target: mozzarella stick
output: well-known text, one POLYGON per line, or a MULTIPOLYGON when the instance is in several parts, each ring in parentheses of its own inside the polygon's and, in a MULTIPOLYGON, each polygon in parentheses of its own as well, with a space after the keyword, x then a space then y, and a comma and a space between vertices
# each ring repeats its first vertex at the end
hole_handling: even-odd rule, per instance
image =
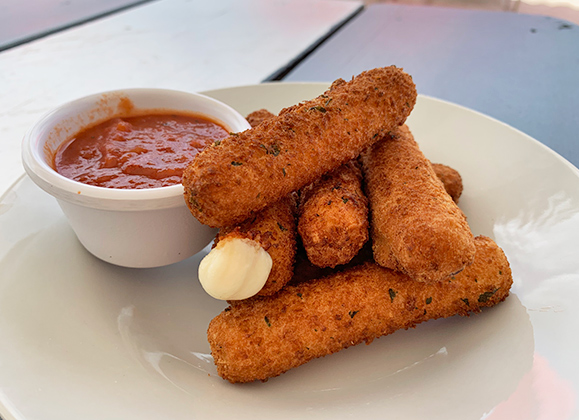
POLYGON ((265 109, 261 109, 254 111, 247 115, 246 119, 252 128, 257 126, 262 123, 262 122, 271 118, 275 117, 275 114, 274 114, 269 111, 265 109))
POLYGON ((258 213, 253 218, 233 227, 223 228, 219 231, 212 250, 199 264, 199 279, 206 292, 215 298, 225 300, 240 300, 255 296, 268 296, 279 290, 292 279, 296 250, 296 223, 295 219, 296 205, 293 195, 282 199, 258 213))
POLYGON ((443 184, 437 177, 430 163, 421 152, 408 127, 404 125, 371 147, 362 154, 362 159, 371 215, 371 234, 375 261, 382 266, 403 272, 415 280, 427 282, 439 281, 461 270, 473 261, 475 250, 473 236, 465 216, 445 190, 443 184))
POLYGON ((366 71, 348 82, 338 79, 323 95, 282 110, 279 115, 264 121, 255 127, 240 133, 235 133, 200 152, 184 172, 183 181, 186 201, 193 215, 202 223, 216 227, 228 226, 239 223, 272 203, 312 182, 323 174, 357 157, 362 150, 392 130, 404 123, 414 106, 416 99, 416 89, 411 77, 398 68, 393 66, 366 71))
MULTIPOLYGON (((443 164, 430 162, 431 163, 436 175, 443 184, 445 189, 455 202, 458 202, 463 190, 463 186, 462 179, 458 171, 451 167, 443 164)), ((275 117, 276 115, 265 109, 259 109, 249 114, 246 118, 252 127, 255 127, 265 120, 275 117)))
POLYGON ((348 263, 359 251, 369 238, 368 207, 368 201, 362 189, 362 176, 361 169, 357 160, 353 160, 326 174, 301 190, 298 214, 298 231, 309 260, 313 264, 320 267, 333 267, 348 263))
POLYGON ((370 343, 374 339, 401 329, 407 329, 427 320, 479 312, 481 308, 495 305, 507 298, 512 282, 511 271, 504 252, 488 237, 476 237, 477 256, 473 263, 460 273, 442 282, 424 283, 414 281, 402 273, 393 271, 371 263, 366 263, 321 279, 293 286, 287 286, 275 296, 253 300, 247 304, 243 302, 228 308, 210 322, 207 336, 219 376, 233 383, 267 380, 313 359, 331 354, 362 342, 370 343))
POLYGON ((463 186, 462 179, 458 171, 446 165, 441 164, 437 163, 432 163, 432 166, 437 177, 443 184, 446 191, 451 197, 456 204, 461 196, 463 190, 463 186))
MULTIPOLYGON (((359 251, 368 239, 368 218, 367 200, 363 192, 361 183, 362 179, 361 170, 357 161, 353 160, 315 181, 301 190, 298 223, 298 230, 309 262, 319 267, 332 267, 348 263, 359 251)), ((246 118, 253 128, 266 120, 273 118, 276 115, 265 109, 259 109, 249 114, 246 118)), ((305 261, 301 265, 308 265, 305 261)))

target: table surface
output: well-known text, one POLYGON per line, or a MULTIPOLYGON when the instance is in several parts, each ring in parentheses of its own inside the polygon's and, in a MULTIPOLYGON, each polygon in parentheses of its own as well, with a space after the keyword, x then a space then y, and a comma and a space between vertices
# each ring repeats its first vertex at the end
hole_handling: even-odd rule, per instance
POLYGON ((517 128, 548 146, 579 168, 579 26, 555 18, 511 13, 383 4, 376 4, 366 8, 292 70, 284 79, 288 81, 322 81, 333 80, 340 77, 346 79, 367 69, 393 64, 403 68, 412 75, 419 93, 450 101, 481 112, 517 128))
POLYGON ((31 0, 1 0, 0 5, 0 51, 25 43, 79 24, 104 17, 140 3, 144 3, 152 0, 67 0, 63 1, 31 0))
POLYGON ((93 93, 122 88, 142 87, 175 89, 194 92, 229 86, 259 83, 282 73, 358 11, 363 5, 356 1, 310 0, 226 0, 214 1, 192 0, 162 0, 143 4, 0 52, 0 141, 2 145, 0 156, 0 195, 24 172, 20 157, 20 143, 24 134, 40 116, 63 103, 93 93))

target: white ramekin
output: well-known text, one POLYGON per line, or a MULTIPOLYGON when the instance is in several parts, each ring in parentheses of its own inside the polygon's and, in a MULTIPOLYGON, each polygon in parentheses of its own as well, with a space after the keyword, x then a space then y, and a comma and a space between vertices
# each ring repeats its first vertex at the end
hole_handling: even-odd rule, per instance
POLYGON ((203 95, 162 89, 127 89, 92 95, 63 105, 41 118, 24 137, 22 151, 24 168, 33 181, 42 189, 56 198, 81 243, 91 253, 102 260, 121 266, 139 268, 164 266, 188 258, 203 249, 214 238, 215 230, 198 222, 190 213, 183 198, 183 187, 179 185, 147 189, 118 189, 97 187, 76 182, 57 173, 53 168, 53 156, 58 146, 85 127, 126 113, 128 104, 132 105, 131 114, 137 114, 145 110, 182 111, 200 114, 222 123, 229 132, 238 132, 247 129, 249 125, 243 116, 228 105, 203 95))

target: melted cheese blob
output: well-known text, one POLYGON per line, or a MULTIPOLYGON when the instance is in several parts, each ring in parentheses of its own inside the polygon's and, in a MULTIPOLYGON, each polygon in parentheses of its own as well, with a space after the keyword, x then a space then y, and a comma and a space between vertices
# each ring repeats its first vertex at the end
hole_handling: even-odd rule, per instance
POLYGON ((222 300, 239 300, 248 298, 258 293, 263 287, 266 282, 272 267, 272 258, 260 245, 250 239, 236 238, 225 238, 219 242, 201 262, 198 271, 200 283, 206 292, 214 298, 222 300))

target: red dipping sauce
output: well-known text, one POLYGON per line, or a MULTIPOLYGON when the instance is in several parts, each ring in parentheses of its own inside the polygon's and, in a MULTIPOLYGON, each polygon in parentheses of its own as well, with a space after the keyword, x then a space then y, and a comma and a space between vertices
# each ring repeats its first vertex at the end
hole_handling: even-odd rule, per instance
POLYGON ((227 136, 229 132, 217 123, 198 115, 170 113, 172 114, 151 114, 136 116, 114 118, 83 130, 59 147, 54 157, 54 167, 59 174, 79 182, 100 187, 130 189, 156 188, 179 184, 184 170, 194 158, 196 154, 210 144, 227 136))

